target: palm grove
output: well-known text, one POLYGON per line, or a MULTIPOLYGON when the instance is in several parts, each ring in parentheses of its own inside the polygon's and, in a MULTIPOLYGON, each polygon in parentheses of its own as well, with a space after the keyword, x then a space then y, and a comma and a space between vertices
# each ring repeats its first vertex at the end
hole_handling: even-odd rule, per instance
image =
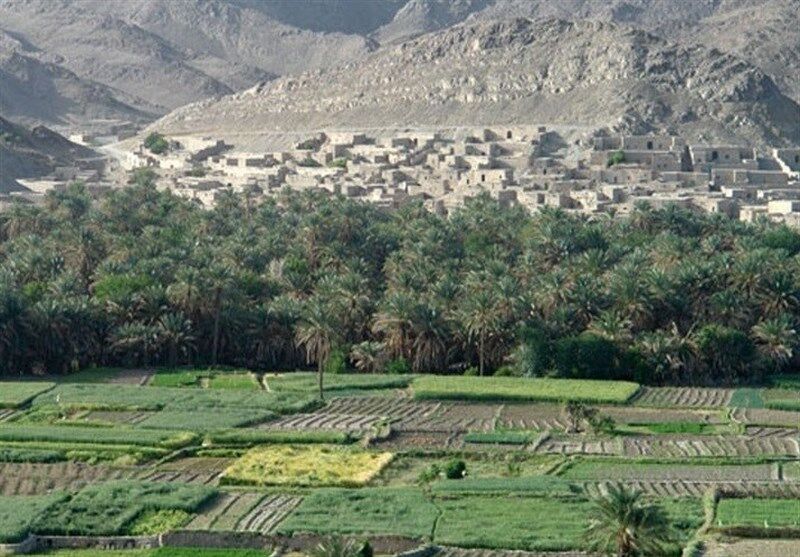
POLYGON ((94 365, 236 365, 259 369, 355 369, 366 372, 436 372, 634 379, 649 383, 717 384, 753 381, 792 365, 797 339, 800 234, 779 224, 746 225, 717 215, 700 215, 676 208, 653 210, 641 207, 625 218, 581 217, 550 209, 530 216, 523 208, 501 208, 488 197, 475 199, 446 219, 412 203, 391 214, 365 204, 311 192, 286 193, 256 204, 249 195, 224 194, 212 211, 155 188, 150 173, 136 173, 129 187, 118 189, 93 202, 81 184, 48 195, 44 206, 17 205, 0 215, 0 369, 4 374, 64 373, 94 365))

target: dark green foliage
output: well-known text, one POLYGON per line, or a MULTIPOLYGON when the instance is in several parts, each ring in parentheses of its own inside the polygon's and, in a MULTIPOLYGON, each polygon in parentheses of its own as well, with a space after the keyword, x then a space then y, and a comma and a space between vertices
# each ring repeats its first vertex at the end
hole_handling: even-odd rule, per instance
POLYGON ((53 450, 20 449, 10 448, 0 448, 0 462, 13 462, 20 463, 24 462, 43 463, 52 463, 66 460, 65 452, 53 450))
POLYGON ((607 166, 610 167, 625 162, 625 155, 623 151, 616 151, 610 154, 607 162, 607 166))
POLYGON ((790 369, 798 344, 800 273, 797 233, 777 225, 747 225, 715 215, 700 215, 673 207, 657 210, 641 207, 620 219, 591 219, 551 209, 528 215, 522 207, 504 208, 482 195, 443 219, 413 202, 394 212, 318 192, 285 193, 256 205, 245 197, 226 192, 211 211, 154 187, 155 176, 146 168, 132 174, 130 187, 117 188, 94 201, 80 185, 47 195, 42 207, 13 207, 0 215, 0 369, 7 376, 41 371, 62 374, 93 366, 226 365, 261 371, 314 369, 330 360, 341 368, 335 347, 343 349, 347 367, 372 372, 460 373, 473 367, 487 375, 510 363, 522 375, 634 379, 646 383, 745 384, 790 369))
POLYGON ((117 481, 85 487, 66 502, 50 508, 36 525, 35 530, 40 533, 74 535, 111 535, 124 533, 126 528, 130 524, 144 511, 171 510, 194 511, 216 494, 214 489, 203 486, 174 483, 150 483, 130 481, 117 481))
POLYGON ((467 470, 466 464, 463 460, 459 459, 453 459, 446 464, 444 468, 444 474, 447 479, 462 479, 465 477, 467 470))
POLYGON ((154 154, 164 154, 169 148, 169 144, 164 136, 156 132, 152 132, 144 139, 144 146, 154 154))

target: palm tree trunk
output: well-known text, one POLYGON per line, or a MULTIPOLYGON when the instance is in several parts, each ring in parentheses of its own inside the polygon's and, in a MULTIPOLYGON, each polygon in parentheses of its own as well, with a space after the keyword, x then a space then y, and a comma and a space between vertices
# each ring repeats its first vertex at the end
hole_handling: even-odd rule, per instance
POLYGON ((221 288, 215 288, 214 314, 215 312, 214 319, 213 337, 212 348, 212 365, 216 365, 218 358, 219 338, 219 334, 221 310, 221 288))
POLYGON ((324 363, 321 357, 318 360, 318 378, 319 398, 321 401, 324 400, 323 375, 324 375, 324 363))
POLYGON ((484 375, 484 350, 485 344, 484 333, 482 330, 480 334, 479 349, 479 375, 482 376, 484 375))
POLYGON ((177 343, 174 339, 170 342, 169 357, 169 361, 170 367, 175 367, 177 363, 177 343))

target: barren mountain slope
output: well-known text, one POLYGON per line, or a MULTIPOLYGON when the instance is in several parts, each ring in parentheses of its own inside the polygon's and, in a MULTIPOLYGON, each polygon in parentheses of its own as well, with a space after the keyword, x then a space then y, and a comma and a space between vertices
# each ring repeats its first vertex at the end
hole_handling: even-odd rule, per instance
POLYGON ((674 33, 687 42, 695 42, 727 52, 735 53, 758 66, 774 79, 784 93, 800 103, 800 0, 773 0, 755 8, 748 6, 704 19, 693 25, 684 24, 674 33))
MULTIPOLYGON (((85 81, 117 90, 138 101, 135 107, 146 112, 162 113, 189 102, 246 88, 278 74, 334 65, 359 58, 370 51, 372 43, 360 36, 303 31, 274 20, 262 11, 220 0, 113 0, 93 1, 45 0, 3 0, 0 4, 0 28, 24 43, 29 51, 85 81)), ((64 119, 57 106, 40 117, 41 121, 55 122, 64 119)), ((36 114, 35 110, 22 106, 8 114, 36 114)), ((73 103, 79 107, 83 101, 77 97, 73 103)))
POLYGON ((379 51, 363 61, 330 70, 277 79, 242 93, 189 105, 170 114, 152 127, 171 133, 316 129, 327 127, 361 127, 411 125, 474 125, 498 123, 559 123, 642 131, 652 128, 668 129, 694 139, 750 140, 755 142, 800 143, 799 106, 779 92, 773 81, 758 69, 736 57, 698 47, 683 48, 640 31, 601 22, 517 19, 458 26, 379 51))
POLYGON ((25 189, 17 183, 16 178, 36 177, 50 173, 56 165, 67 165, 77 158, 84 158, 96 155, 91 149, 75 144, 56 133, 42 126, 36 127, 31 130, 0 117, 0 193, 25 189))
POLYGON ((155 113, 146 111, 149 107, 146 102, 109 87, 80 77, 57 63, 57 58, 33 49, 0 30, 0 114, 21 121, 30 123, 43 121, 60 124, 103 118, 138 120, 143 122, 154 119, 155 113))
POLYGON ((514 17, 523 17, 535 19, 557 18, 573 20, 593 19, 621 23, 627 23, 638 28, 652 30, 676 23, 693 24, 701 21, 705 18, 747 6, 753 7, 770 0, 542 0, 453 0, 447 3, 436 0, 408 0, 404 7, 397 12, 393 20, 374 32, 374 36, 383 43, 410 38, 426 32, 445 28, 466 20, 473 22, 508 19, 514 17))

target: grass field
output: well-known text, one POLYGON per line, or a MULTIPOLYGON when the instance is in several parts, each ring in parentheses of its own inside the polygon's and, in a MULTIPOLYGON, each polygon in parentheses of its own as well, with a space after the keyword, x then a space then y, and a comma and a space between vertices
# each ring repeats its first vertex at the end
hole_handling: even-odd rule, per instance
POLYGON ((515 493, 530 496, 575 498, 584 496, 582 488, 563 479, 551 476, 541 475, 543 476, 528 476, 504 478, 467 478, 459 480, 442 480, 435 482, 431 485, 431 492, 438 495, 459 494, 469 493, 474 494, 482 494, 495 493, 510 494, 515 493))
MULTIPOLYGON (((413 378, 403 375, 357 374, 327 374, 324 379, 324 390, 329 391, 373 390, 406 388, 413 378)), ((264 378, 270 390, 277 392, 291 392, 316 393, 318 388, 318 379, 316 374, 304 372, 295 372, 280 374, 268 374, 264 378)))
POLYGON ((621 460, 597 459, 586 459, 575 462, 562 470, 561 477, 568 479, 593 480, 623 480, 627 479, 650 480, 725 481, 748 480, 770 480, 772 476, 772 464, 730 465, 726 466, 717 464, 700 465, 675 463, 661 463, 629 462, 621 460))
POLYGON ((355 487, 364 485, 379 473, 392 459, 392 453, 370 452, 337 446, 315 445, 310 446, 288 445, 276 445, 271 447, 253 449, 238 459, 224 472, 223 479, 225 483, 237 485, 284 485, 321 487, 326 486, 344 486, 355 487))
POLYGON ((43 382, 12 382, 4 381, 0 383, 0 408, 17 408, 32 400, 36 396, 54 387, 55 383, 43 382))
POLYGON ((744 526, 753 526, 761 528, 768 528, 785 527, 800 528, 800 500, 796 499, 723 499, 718 502, 715 525, 719 527, 744 526))
MULTIPOLYGON (((592 504, 586 501, 548 498, 470 496, 453 499, 444 499, 437 503, 442 512, 436 528, 434 539, 436 543, 465 547, 510 548, 543 551, 564 551, 584 548, 582 535, 592 515, 592 504)), ((678 530, 680 538, 684 541, 702 522, 704 516, 700 501, 687 499, 677 500, 666 499, 660 501, 678 530)))
POLYGON ((219 409, 177 410, 164 410, 153 414, 137 424, 137 427, 161 429, 170 429, 203 431, 227 429, 265 421, 275 414, 264 410, 254 410, 227 408, 217 408, 219 409))
POLYGON ((159 446, 177 448, 185 445, 195 440, 196 436, 191 433, 152 429, 136 429, 129 427, 116 427, 112 428, 64 425, 26 425, 0 424, 0 442, 46 442, 69 443, 85 443, 97 445, 110 444, 110 445, 159 446))
POLYGON ((629 382, 537 378, 527 379, 507 377, 430 376, 423 376, 415 379, 413 384, 414 396, 419 399, 443 399, 489 401, 562 401, 569 400, 596 403, 621 404, 629 400, 638 390, 638 384, 629 382))
POLYGON ((469 443, 486 444, 497 444, 524 445, 530 443, 536 436, 537 432, 517 431, 495 431, 493 432, 473 432, 469 433, 464 436, 464 441, 469 443))
POLYGON ((438 514, 436 506, 426 498, 422 490, 413 488, 366 488, 357 490, 331 489, 319 490, 308 496, 278 528, 280 533, 287 533, 307 531, 321 533, 356 534, 395 534, 416 537, 430 536, 438 514))
POLYGON ((471 496, 444 500, 437 503, 442 513, 437 525, 434 539, 436 543, 463 547, 506 548, 545 551, 563 551, 582 548, 581 537, 588 522, 591 506, 588 502, 538 498, 511 497, 471 496))
POLYGON ((35 521, 50 507, 61 500, 64 496, 58 495, 36 496, 0 496, 0 543, 11 543, 20 541, 26 537, 35 521))
POLYGON ((160 483, 125 481, 116 481, 86 487, 70 498, 67 502, 52 506, 44 514, 35 527, 38 532, 52 534, 107 535, 126 533, 142 514, 149 511, 182 511, 186 514, 193 511, 216 494, 215 490, 204 486, 191 485, 176 483, 160 483))
POLYGON ((35 405, 47 405, 55 407, 113 410, 186 410, 223 408, 227 407, 266 410, 278 413, 300 411, 314 401, 312 396, 297 392, 273 393, 256 390, 226 389, 197 389, 95 384, 70 384, 59 386, 34 400, 35 405))
POLYGON ((149 384, 154 387, 173 387, 177 388, 184 387, 201 387, 231 389, 242 389, 257 390, 261 388, 253 374, 245 370, 236 370, 198 369, 198 370, 178 368, 178 369, 158 369, 149 384))

